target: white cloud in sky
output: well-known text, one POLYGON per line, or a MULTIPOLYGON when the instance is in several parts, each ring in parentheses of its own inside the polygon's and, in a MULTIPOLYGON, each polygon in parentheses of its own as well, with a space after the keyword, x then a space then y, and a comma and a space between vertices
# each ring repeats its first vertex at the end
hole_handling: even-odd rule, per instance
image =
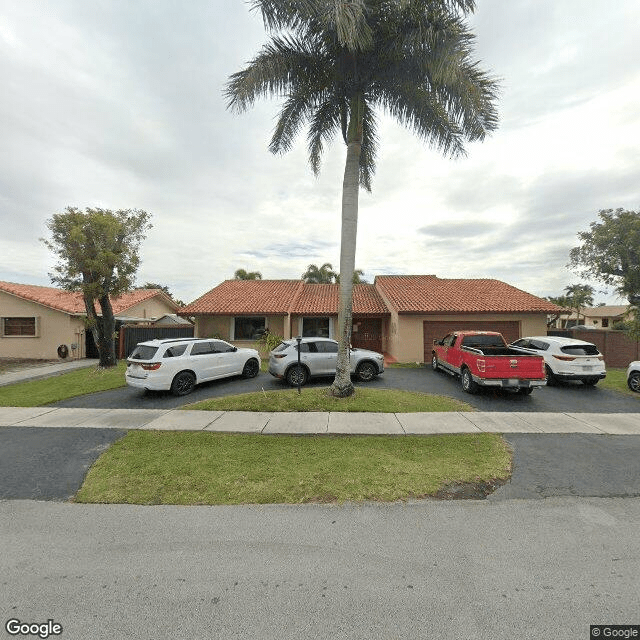
MULTIPOLYGON (((145 209, 153 215, 153 227, 143 245, 139 280, 167 284, 177 297, 189 302, 241 268, 261 271, 265 278, 298 278, 310 263, 339 262, 341 185, 345 150, 339 138, 326 150, 320 177, 315 179, 307 163, 304 134, 289 155, 272 156, 267 149, 278 108, 277 101, 262 101, 241 116, 227 111, 223 91, 227 78, 255 55, 267 38, 259 16, 238 0, 148 0, 99 2, 92 0, 4 0, 0 5, 0 81, 5 91, 0 106, 0 279, 46 285, 54 259, 37 239, 46 234, 45 220, 67 206, 145 209)), ((640 6, 635 0, 562 0, 481 0, 471 21, 476 35, 477 58, 501 80, 500 127, 486 142, 469 145, 467 157, 453 161, 440 156, 391 119, 381 114, 379 156, 372 194, 361 193, 356 265, 370 278, 384 273, 433 273, 443 277, 494 277, 538 295, 556 295, 579 278, 565 268, 570 250, 601 208, 640 207, 640 42, 636 35, 640 6)), ((604 293, 595 300, 616 301, 604 293)))

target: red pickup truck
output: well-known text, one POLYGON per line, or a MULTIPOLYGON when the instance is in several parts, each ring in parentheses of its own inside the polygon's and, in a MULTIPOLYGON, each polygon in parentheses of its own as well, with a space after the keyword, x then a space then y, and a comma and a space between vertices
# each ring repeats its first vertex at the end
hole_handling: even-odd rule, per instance
POLYGON ((523 394, 530 394, 535 387, 546 385, 543 356, 527 355, 508 347, 501 333, 482 331, 459 331, 448 334, 441 340, 434 340, 432 355, 432 367, 435 371, 441 368, 454 375, 460 376, 463 390, 469 393, 475 393, 481 385, 515 390, 523 394))

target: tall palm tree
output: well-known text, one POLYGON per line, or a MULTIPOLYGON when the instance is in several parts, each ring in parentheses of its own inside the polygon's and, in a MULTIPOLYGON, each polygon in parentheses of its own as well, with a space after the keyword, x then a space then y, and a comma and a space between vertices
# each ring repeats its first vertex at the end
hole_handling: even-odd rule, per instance
POLYGON ((234 274, 234 280, 262 280, 262 275, 259 271, 252 272, 248 272, 244 269, 237 269, 234 274))
POLYGON ((497 83, 471 59, 473 37, 463 18, 476 7, 474 0, 253 0, 253 7, 261 11, 266 28, 275 33, 258 55, 243 69, 230 77, 226 90, 229 107, 241 113, 254 104, 255 98, 276 95, 285 98, 269 147, 274 154, 288 151, 301 127, 308 121, 307 141, 311 167, 317 175, 323 150, 339 130, 347 148, 343 185, 340 268, 339 351, 332 394, 343 397, 354 392, 350 377, 349 347, 352 325, 352 299, 358 211, 359 185, 370 191, 377 149, 377 118, 373 108, 385 110, 433 147, 452 157, 463 155, 465 141, 480 140, 497 126, 495 103, 497 83))
POLYGON ((338 275, 333 270, 331 263, 325 263, 320 267, 314 264, 310 264, 300 278, 306 282, 312 284, 332 284, 338 275))
POLYGON ((593 297, 595 292, 594 288, 590 285, 575 284, 573 285, 569 285, 563 289, 566 293, 566 299, 570 308, 576 311, 577 317, 576 323, 579 324, 581 309, 585 307, 592 307, 594 303, 593 297))

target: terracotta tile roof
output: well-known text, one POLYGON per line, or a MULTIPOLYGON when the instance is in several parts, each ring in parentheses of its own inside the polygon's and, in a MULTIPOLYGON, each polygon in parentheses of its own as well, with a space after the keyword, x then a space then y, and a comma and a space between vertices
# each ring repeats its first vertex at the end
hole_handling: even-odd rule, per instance
MULTIPOLYGON (((291 313, 299 314, 320 315, 337 314, 339 305, 339 284, 305 284, 298 297, 291 306, 291 313)), ((369 284, 356 284, 353 290, 353 315, 389 315, 389 311, 373 285, 369 284)))
MULTIPOLYGON (((181 315, 213 314, 218 315, 234 315, 253 314, 276 315, 297 314, 320 315, 337 314, 339 299, 339 285, 335 284, 322 285, 305 283, 301 280, 227 280, 205 294, 179 311, 181 315)), ((389 312, 373 285, 369 284, 354 285, 354 300, 353 313, 360 315, 387 315, 389 312)))
POLYGON ((300 280, 226 280, 197 299, 179 311, 180 315, 214 314, 219 315, 243 315, 252 314, 273 315, 286 314, 298 291, 305 284, 300 280))
POLYGON ((421 276, 377 276, 375 282, 378 289, 394 308, 400 313, 464 313, 557 312, 560 308, 546 300, 525 292, 499 280, 491 279, 442 279, 435 276, 421 276))
MULTIPOLYGON (((69 292, 57 288, 34 285, 27 285, 0 281, 0 290, 30 301, 73 315, 82 315, 86 313, 82 295, 78 292, 69 292)), ((155 289, 141 289, 129 292, 112 301, 113 310, 116 315, 143 301, 158 295, 165 295, 162 291, 155 289)))

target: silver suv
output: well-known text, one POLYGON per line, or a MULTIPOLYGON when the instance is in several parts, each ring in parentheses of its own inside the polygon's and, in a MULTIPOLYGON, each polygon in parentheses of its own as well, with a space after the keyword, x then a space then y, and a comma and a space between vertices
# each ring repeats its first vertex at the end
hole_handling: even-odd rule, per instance
MULTIPOLYGON (((338 342, 327 338, 314 337, 301 339, 300 348, 300 366, 298 366, 298 350, 297 339, 284 340, 270 353, 269 364, 269 373, 278 378, 285 379, 290 386, 304 385, 310 377, 330 376, 335 374, 338 349, 338 342)), ((369 381, 384 372, 384 358, 382 354, 364 349, 351 348, 350 353, 351 372, 361 381, 369 381)))

